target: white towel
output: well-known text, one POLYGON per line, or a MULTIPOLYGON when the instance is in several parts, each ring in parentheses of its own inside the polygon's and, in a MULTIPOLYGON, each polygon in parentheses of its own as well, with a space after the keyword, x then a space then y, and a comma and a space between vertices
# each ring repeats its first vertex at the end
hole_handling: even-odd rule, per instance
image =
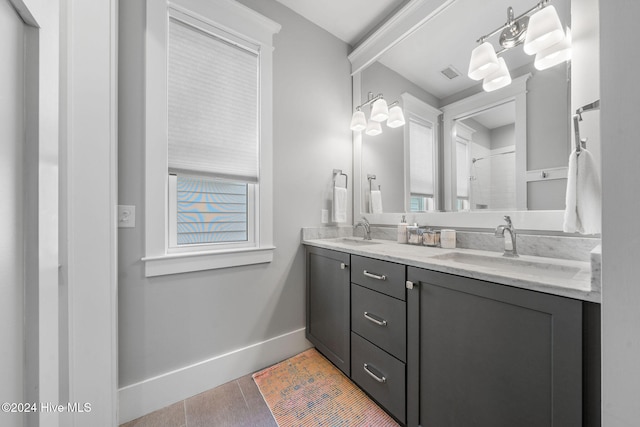
POLYGON ((333 222, 338 223, 343 223, 347 221, 347 189, 340 187, 333 187, 333 222))
POLYGON ((370 195, 371 199, 371 203, 372 211, 371 213, 375 214, 379 214, 383 213, 381 191, 379 190, 372 190, 370 195))
POLYGON ((590 152, 583 148, 578 156, 575 150, 571 153, 569 160, 566 200, 563 229, 566 232, 577 232, 583 234, 601 234, 601 185, 594 160, 590 152))

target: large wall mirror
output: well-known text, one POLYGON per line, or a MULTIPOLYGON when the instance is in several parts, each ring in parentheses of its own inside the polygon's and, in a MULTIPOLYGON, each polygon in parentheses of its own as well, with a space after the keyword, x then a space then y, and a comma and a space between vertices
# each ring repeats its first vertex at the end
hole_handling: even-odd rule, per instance
MULTIPOLYGON (((533 64, 535 56, 525 54, 521 44, 502 53, 512 78, 511 85, 486 93, 481 83, 467 77, 470 56, 479 38, 507 22, 507 9, 511 6, 516 17, 536 5, 536 1, 488 0, 480 3, 474 0, 413 0, 397 16, 349 55, 354 71, 354 105, 361 105, 371 94, 383 94, 388 103, 398 101, 405 111, 406 125, 399 128, 382 127, 382 133, 375 136, 354 132, 354 215, 370 215, 376 223, 396 223, 402 214, 407 214, 409 220, 421 223, 481 227, 508 212, 531 229, 560 229, 566 184, 567 162, 571 148, 572 78, 576 61, 564 62, 546 70, 537 70, 533 64), (382 210, 371 211, 370 196, 372 190, 381 192, 382 210)), ((571 0, 551 0, 564 27, 573 27, 571 0)), ((498 35, 487 39, 499 50, 498 35)))

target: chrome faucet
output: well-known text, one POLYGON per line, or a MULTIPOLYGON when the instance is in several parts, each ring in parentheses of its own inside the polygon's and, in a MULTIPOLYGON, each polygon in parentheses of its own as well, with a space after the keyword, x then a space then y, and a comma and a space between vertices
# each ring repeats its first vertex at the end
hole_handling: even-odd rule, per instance
POLYGON ((504 218, 507 224, 497 226, 494 233, 495 237, 504 237, 504 252, 503 256, 508 257, 518 257, 516 245, 516 231, 512 223, 510 216, 505 215, 504 218), (505 231, 508 231, 510 235, 510 240, 508 240, 504 234, 505 231))
POLYGON ((371 237, 371 231, 370 224, 366 218, 362 216, 362 220, 358 222, 354 225, 354 231, 357 227, 362 226, 364 230, 364 233, 363 240, 372 240, 371 237))

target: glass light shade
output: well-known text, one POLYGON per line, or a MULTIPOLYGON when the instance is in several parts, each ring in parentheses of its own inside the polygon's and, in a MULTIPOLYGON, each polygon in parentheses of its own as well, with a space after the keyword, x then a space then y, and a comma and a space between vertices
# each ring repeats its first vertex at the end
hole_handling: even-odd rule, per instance
POLYGON ((402 110, 399 105, 394 105, 389 111, 389 117, 387 121, 387 126, 391 128, 395 128, 405 125, 405 120, 404 115, 402 110))
POLYGON ((389 116, 389 112, 387 104, 385 100, 381 98, 374 102, 372 108, 370 119, 376 122, 381 122, 387 120, 389 116))
POLYGON ((544 70, 571 59, 571 33, 568 27, 564 39, 548 48, 537 53, 535 58, 534 65, 537 70, 544 70))
POLYGON ((352 131, 357 131, 355 132, 361 131, 366 129, 367 123, 365 116, 365 115, 362 111, 358 110, 359 111, 355 111, 352 117, 350 127, 352 131))
POLYGON ((527 31, 523 48, 524 52, 530 55, 533 55, 561 41, 564 37, 564 32, 555 8, 552 6, 547 6, 534 14, 529 21, 529 27, 527 31))
POLYGON ((509 85, 512 80, 509 71, 503 58, 498 58, 499 66, 498 70, 491 74, 486 77, 483 82, 483 89, 488 92, 496 90, 509 85))
POLYGON ((374 136, 378 135, 382 133, 381 123, 373 120, 369 120, 369 121, 366 128, 365 133, 370 136, 374 136))
POLYGON ((471 79, 480 80, 498 69, 499 65, 497 56, 493 47, 489 42, 485 42, 475 48, 472 52, 469 66, 468 75, 471 79))

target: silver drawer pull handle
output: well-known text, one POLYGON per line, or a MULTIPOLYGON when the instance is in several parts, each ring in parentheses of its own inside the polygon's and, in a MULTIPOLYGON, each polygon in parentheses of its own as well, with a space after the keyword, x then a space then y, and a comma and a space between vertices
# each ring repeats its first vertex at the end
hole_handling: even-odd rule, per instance
POLYGON ((385 383, 386 381, 386 377, 382 376, 383 377, 379 377, 371 371, 370 371, 367 363, 364 363, 364 369, 366 373, 377 381, 381 383, 385 383))
POLYGON ((380 326, 387 326, 387 321, 385 320, 380 321, 372 317, 371 316, 368 312, 364 312, 364 317, 368 320, 380 326))
POLYGON ((366 270, 364 270, 363 273, 365 276, 371 278, 384 281, 386 280, 386 276, 384 275, 380 275, 372 273, 370 273, 366 270))

